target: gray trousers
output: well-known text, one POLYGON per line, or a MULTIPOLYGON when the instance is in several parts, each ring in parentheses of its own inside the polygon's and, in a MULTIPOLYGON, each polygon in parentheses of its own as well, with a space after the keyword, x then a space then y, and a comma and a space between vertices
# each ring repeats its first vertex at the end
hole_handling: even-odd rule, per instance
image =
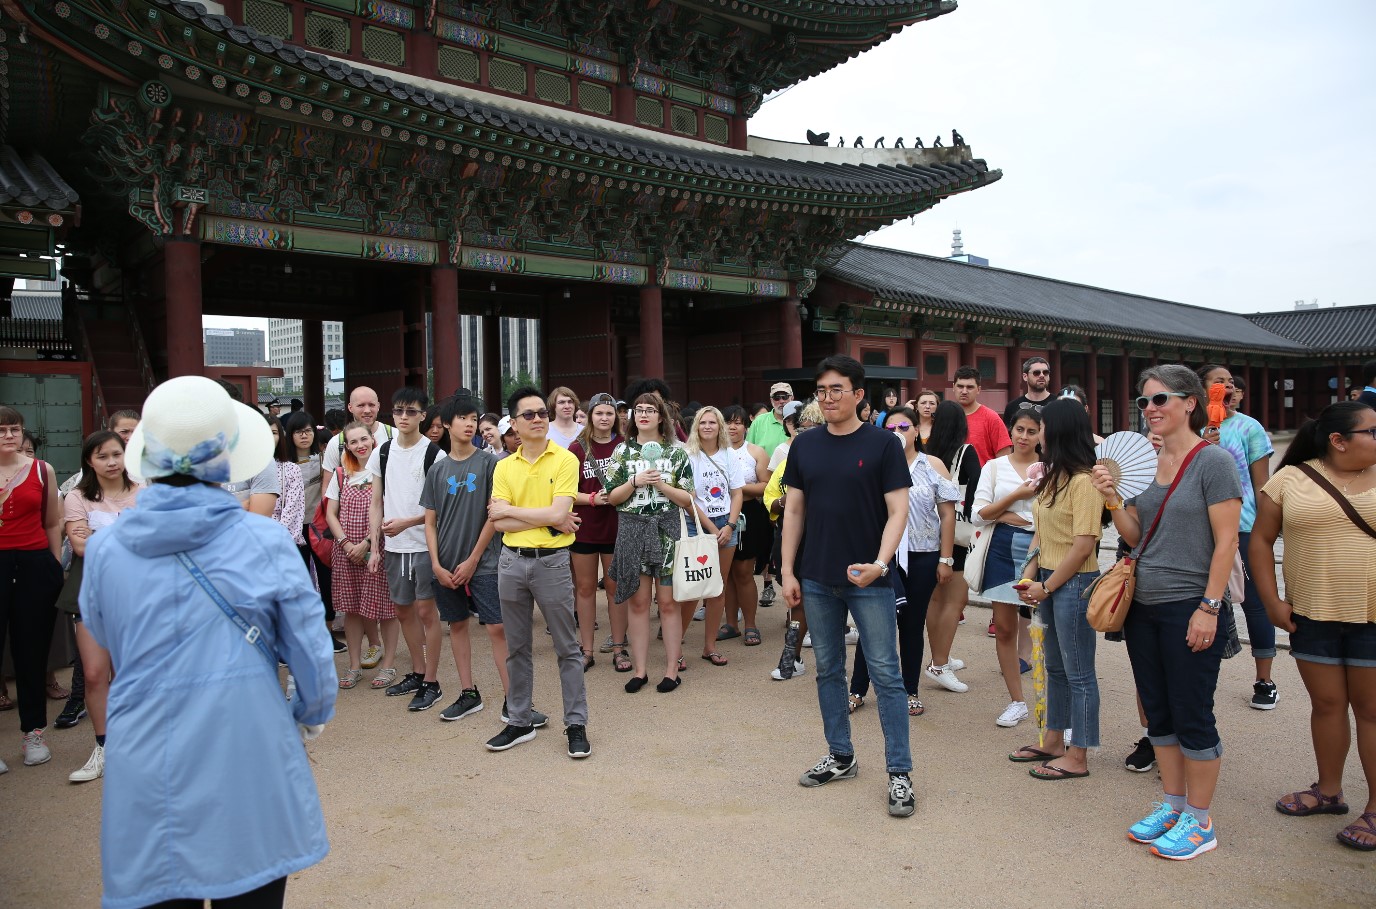
POLYGON ((568 548, 557 549, 533 558, 523 557, 504 547, 499 558, 498 579, 503 625, 507 638, 509 686, 507 693, 507 708, 510 725, 520 727, 531 726, 533 675, 532 626, 534 604, 538 603, 550 631, 559 666, 565 725, 587 725, 588 713, 581 646, 575 628, 574 592, 568 548))

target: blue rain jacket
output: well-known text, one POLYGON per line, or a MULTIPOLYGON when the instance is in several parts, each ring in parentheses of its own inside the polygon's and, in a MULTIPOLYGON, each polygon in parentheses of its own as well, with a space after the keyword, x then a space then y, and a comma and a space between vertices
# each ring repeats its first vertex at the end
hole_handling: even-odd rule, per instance
POLYGON ((296 723, 325 724, 333 715, 338 690, 331 641, 323 620, 323 606, 289 532, 273 520, 246 512, 229 492, 203 485, 181 488, 154 483, 113 525, 90 538, 79 601, 83 620, 96 641, 110 651, 115 674, 109 697, 101 840, 104 909, 131 909, 174 899, 224 898, 240 894, 320 862, 329 848, 317 789, 296 723), (297 684, 295 700, 286 702, 277 672, 171 554, 184 550, 289 668, 297 684))

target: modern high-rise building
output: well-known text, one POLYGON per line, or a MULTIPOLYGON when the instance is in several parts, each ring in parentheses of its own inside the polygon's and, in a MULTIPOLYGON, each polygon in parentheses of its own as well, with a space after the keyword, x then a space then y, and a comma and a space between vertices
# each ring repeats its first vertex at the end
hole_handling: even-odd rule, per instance
MULTIPOLYGON (((279 392, 300 390, 304 385, 301 322, 293 319, 270 319, 268 332, 270 365, 284 370, 284 377, 274 381, 274 391, 279 392)), ((323 352, 323 372, 319 382, 328 383, 328 361, 343 357, 343 331, 341 322, 325 320, 322 324, 323 352)))
POLYGON ((265 336, 263 331, 258 329, 228 328, 204 328, 204 363, 209 366, 253 366, 262 365, 265 361, 265 336))
MULTIPOLYGON (((540 380, 539 347, 540 343, 539 322, 533 319, 500 318, 500 349, 502 361, 501 375, 514 377, 524 371, 538 384, 540 380)), ((462 386, 481 393, 484 398, 491 399, 487 389, 483 388, 484 358, 482 338, 482 316, 461 315, 459 328, 460 370, 462 386)), ((437 389, 437 394, 450 391, 437 389)))

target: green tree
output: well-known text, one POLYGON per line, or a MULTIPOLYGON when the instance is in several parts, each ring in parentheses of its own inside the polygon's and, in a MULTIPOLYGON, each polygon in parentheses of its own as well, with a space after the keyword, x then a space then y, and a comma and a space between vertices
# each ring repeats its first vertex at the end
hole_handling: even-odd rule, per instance
POLYGON ((502 402, 504 403, 517 388, 523 386, 532 386, 539 387, 534 377, 525 370, 519 370, 516 374, 502 373, 502 402))

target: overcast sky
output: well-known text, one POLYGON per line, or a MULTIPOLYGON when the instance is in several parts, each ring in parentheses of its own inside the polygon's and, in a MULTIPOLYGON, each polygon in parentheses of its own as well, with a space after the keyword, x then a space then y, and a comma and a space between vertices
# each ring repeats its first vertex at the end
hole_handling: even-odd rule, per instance
POLYGON ((1376 249, 1376 183, 1371 172, 1376 141, 1376 3, 1364 0, 1301 4, 1271 0, 1208 0, 1162 5, 1086 0, 962 0, 956 12, 913 26, 859 58, 769 99, 751 123, 751 134, 803 142, 808 128, 848 140, 923 136, 925 142, 958 128, 977 156, 1004 172, 1003 179, 872 235, 865 242, 937 255, 949 255, 952 227, 962 228, 966 249, 996 266, 1192 304, 1246 312, 1292 308, 1295 299, 1342 305, 1376 303, 1370 264, 1376 249))

